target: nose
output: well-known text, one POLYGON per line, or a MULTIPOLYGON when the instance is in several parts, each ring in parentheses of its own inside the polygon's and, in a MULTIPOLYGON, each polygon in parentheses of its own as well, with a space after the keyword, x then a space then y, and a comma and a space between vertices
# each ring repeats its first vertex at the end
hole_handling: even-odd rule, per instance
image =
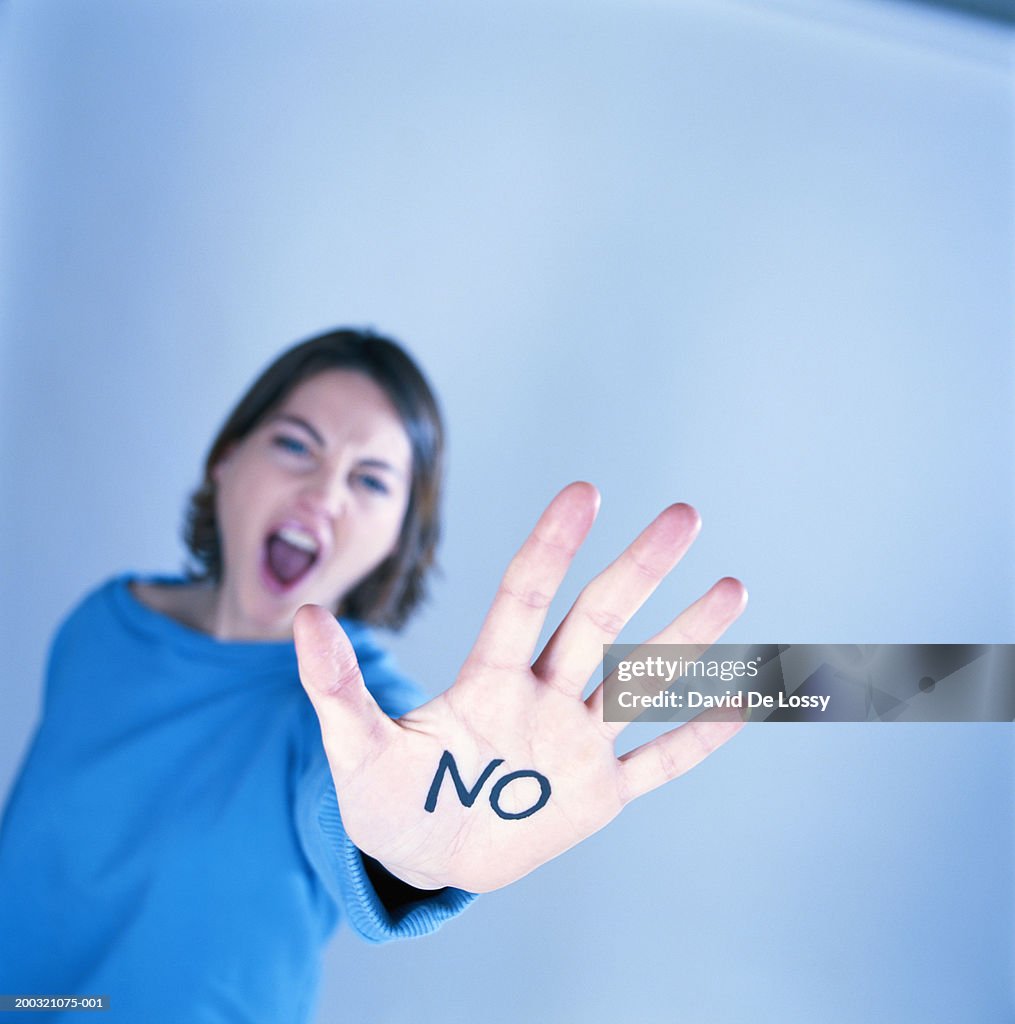
POLYGON ((339 467, 322 466, 311 478, 307 479, 300 493, 300 504, 309 513, 326 518, 330 521, 341 518, 345 513, 349 498, 349 487, 344 470, 339 467))

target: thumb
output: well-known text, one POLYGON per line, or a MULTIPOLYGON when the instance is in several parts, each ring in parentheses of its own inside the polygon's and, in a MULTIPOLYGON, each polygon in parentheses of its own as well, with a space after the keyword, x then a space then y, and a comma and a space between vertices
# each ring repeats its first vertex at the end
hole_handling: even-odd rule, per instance
POLYGON ((332 614, 324 608, 316 605, 304 605, 297 612, 292 625, 301 681, 320 721, 324 746, 337 783, 340 776, 352 773, 387 741, 389 731, 398 728, 381 710, 366 689, 354 650, 347 636, 332 614))

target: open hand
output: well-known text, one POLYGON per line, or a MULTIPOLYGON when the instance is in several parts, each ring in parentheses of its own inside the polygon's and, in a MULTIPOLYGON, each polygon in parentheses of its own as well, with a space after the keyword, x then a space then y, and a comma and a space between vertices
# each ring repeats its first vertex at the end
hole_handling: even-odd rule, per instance
MULTIPOLYGON (((696 511, 681 503, 665 509, 606 570, 587 585, 536 660, 533 653, 550 604, 598 511, 599 495, 590 484, 573 483, 556 496, 508 567, 479 636, 455 683, 441 695, 395 721, 384 715, 366 689, 352 647, 331 612, 312 604, 299 609, 293 625, 302 682, 317 712, 345 829, 355 845, 405 882, 424 890, 452 886, 475 892, 490 891, 514 881, 603 827, 634 799, 689 770, 739 730, 743 723, 695 719, 618 758, 613 744, 625 724, 602 721, 602 686, 583 702, 583 688, 601 662, 603 645, 609 644, 691 545, 701 525, 696 511)), ((648 642, 712 644, 745 608, 747 592, 739 581, 725 577, 648 642)))

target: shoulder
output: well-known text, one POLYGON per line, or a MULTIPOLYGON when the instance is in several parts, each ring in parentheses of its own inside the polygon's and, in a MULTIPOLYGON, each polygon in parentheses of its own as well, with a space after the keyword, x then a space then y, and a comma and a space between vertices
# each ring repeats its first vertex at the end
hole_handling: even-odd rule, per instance
POLYGON ((133 573, 124 573, 109 578, 86 593, 61 620, 54 637, 54 648, 70 641, 87 637, 108 638, 114 635, 148 635, 172 627, 171 619, 188 624, 196 620, 199 601, 195 596, 198 586, 187 581, 168 577, 145 578, 133 573))
POLYGON ((81 623, 92 625, 98 620, 112 617, 116 607, 119 593, 126 590, 128 576, 117 576, 108 579, 85 592, 63 617, 57 632, 58 636, 81 623))
POLYGON ((81 666, 93 662, 97 653, 106 652, 118 646, 126 628, 120 606, 127 595, 126 577, 118 576, 109 579, 87 591, 60 619, 53 635, 47 661, 47 703, 54 690, 66 685, 66 680, 81 671, 81 666))

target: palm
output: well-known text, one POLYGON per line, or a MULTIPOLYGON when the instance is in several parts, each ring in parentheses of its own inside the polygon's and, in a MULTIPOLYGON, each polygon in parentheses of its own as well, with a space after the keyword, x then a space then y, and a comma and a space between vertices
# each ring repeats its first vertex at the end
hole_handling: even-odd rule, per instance
MULTIPOLYGON (((691 544, 699 526, 696 513, 686 505, 673 506, 660 515, 608 569, 588 585, 535 662, 531 659, 549 604, 595 516, 598 496, 587 484, 567 487, 550 505, 508 569, 482 631, 455 684, 443 694, 395 722, 382 715, 363 686, 351 647, 330 614, 312 606, 300 610, 294 627, 302 679, 317 710, 346 830, 356 845, 405 881, 426 889, 450 885, 476 892, 492 890, 515 880, 604 826, 632 799, 689 769, 740 727, 732 722, 689 723, 618 759, 613 744, 622 725, 602 721, 601 688, 583 702, 583 687, 601 660, 602 651, 691 544)), ((746 593, 736 580, 722 580, 650 642, 714 642, 742 610, 746 593)))
POLYGON ((472 891, 485 891, 509 883, 601 827, 622 808, 610 745, 595 728, 583 704, 524 678, 520 673, 503 672, 484 678, 461 677, 452 690, 399 720, 400 730, 374 761, 346 779, 339 799, 346 828, 355 842, 404 880, 425 888, 449 884, 472 891), (488 775, 469 808, 461 800, 451 767, 442 770, 434 811, 424 808, 446 750, 452 755, 463 787, 472 792, 491 761, 504 761, 488 775), (539 802, 543 792, 536 778, 520 778, 497 790, 497 783, 514 770, 537 770, 551 785, 550 797, 539 811, 524 818, 506 819, 499 815, 521 813, 539 802), (492 686, 499 692, 492 700, 485 691, 492 686))

